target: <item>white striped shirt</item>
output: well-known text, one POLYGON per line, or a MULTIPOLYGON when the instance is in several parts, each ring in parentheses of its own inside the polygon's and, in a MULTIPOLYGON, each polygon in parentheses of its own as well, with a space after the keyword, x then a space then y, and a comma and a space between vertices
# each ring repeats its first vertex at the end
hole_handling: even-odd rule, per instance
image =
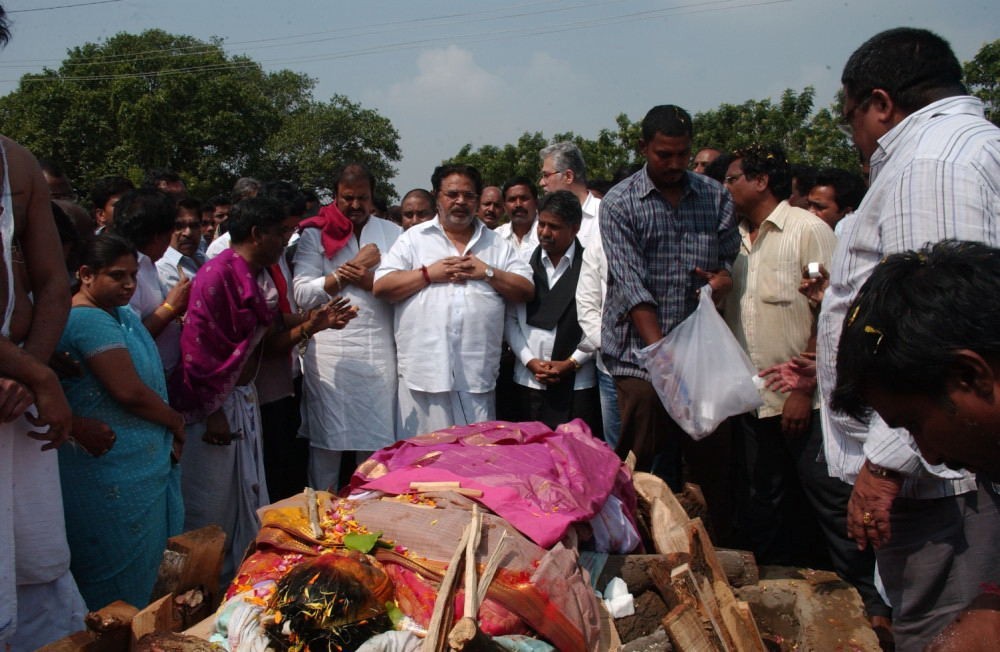
POLYGON ((995 247, 1000 241, 1000 129, 984 119, 982 102, 968 95, 942 99, 914 112, 881 137, 871 160, 871 186, 851 223, 846 226, 834 255, 829 288, 824 299, 818 327, 818 376, 823 399, 823 424, 826 459, 831 475, 852 483, 866 458, 876 464, 903 472, 908 476, 900 496, 932 498, 975 490, 974 476, 927 464, 918 452, 910 434, 901 429, 890 429, 876 414, 868 425, 828 410, 829 399, 836 382, 836 353, 844 318, 859 289, 883 257, 949 238, 983 242, 995 247))

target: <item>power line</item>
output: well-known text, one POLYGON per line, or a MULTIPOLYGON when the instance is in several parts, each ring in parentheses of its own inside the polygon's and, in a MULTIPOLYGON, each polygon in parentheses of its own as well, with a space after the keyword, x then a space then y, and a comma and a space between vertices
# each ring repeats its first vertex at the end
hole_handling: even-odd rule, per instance
POLYGON ((113 3, 121 2, 123 0, 95 0, 87 2, 64 5, 25 9, 17 9, 7 10, 6 13, 11 14, 36 12, 89 6, 113 3))

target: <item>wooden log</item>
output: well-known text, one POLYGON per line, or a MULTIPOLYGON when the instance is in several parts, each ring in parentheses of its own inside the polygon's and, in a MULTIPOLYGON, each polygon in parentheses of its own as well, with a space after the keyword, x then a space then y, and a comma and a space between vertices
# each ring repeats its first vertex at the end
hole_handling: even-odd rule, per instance
POLYGON ((685 564, 677 567, 671 573, 671 581, 678 596, 684 596, 680 599, 690 602, 693 598, 693 603, 702 621, 706 623, 710 629, 709 638, 713 645, 723 652, 727 652, 733 649, 733 642, 723 622, 720 608, 713 592, 711 582, 706 578, 693 574, 690 566, 685 564))
POLYGON ((640 499, 651 505, 658 500, 664 503, 669 519, 669 525, 684 525, 690 520, 686 512, 668 486, 661 478, 652 474, 643 472, 636 472, 633 478, 633 484, 640 499))
POLYGON ((689 522, 687 530, 689 549, 691 556, 691 563, 692 569, 708 577, 713 582, 720 581, 727 582, 725 573, 709 536, 701 520, 696 518, 689 522))
POLYGON ((663 555, 678 553, 688 553, 690 549, 688 532, 683 525, 676 522, 670 508, 662 501, 658 499, 651 504, 651 520, 650 525, 652 537, 656 551, 663 555))
POLYGON ((206 597, 212 611, 217 607, 222 597, 219 584, 225 544, 225 534, 219 526, 212 525, 169 538, 152 597, 153 601, 171 593, 180 594, 199 587, 205 591, 206 597))
POLYGON ((716 582, 714 586, 716 599, 718 600, 722 620, 732 640, 733 648, 737 652, 767 652, 762 639, 746 603, 742 603, 742 608, 733 594, 731 589, 726 582, 716 582), (742 611, 746 606, 746 614, 742 611))
POLYGON ((689 604, 680 604, 674 608, 664 618, 662 623, 675 650, 686 652, 720 652, 718 648, 711 642, 694 607, 689 604))
POLYGON ((760 579, 759 568, 756 563, 754 555, 751 551, 724 549, 716 548, 715 553, 731 587, 737 588, 758 583, 760 579))
POLYGON ((114 645, 107 641, 102 643, 92 631, 80 631, 41 647, 35 652, 125 652, 127 648, 127 637, 124 645, 114 645))
POLYGON ((131 643, 129 649, 134 652, 139 640, 145 635, 157 632, 176 632, 179 628, 180 624, 175 618, 172 595, 166 595, 155 601, 142 610, 132 619, 131 630, 131 643))

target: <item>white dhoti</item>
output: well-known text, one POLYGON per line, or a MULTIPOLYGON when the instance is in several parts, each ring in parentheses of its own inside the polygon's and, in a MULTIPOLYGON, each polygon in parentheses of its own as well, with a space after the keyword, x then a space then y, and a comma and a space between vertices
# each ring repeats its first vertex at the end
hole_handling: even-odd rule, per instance
POLYGON ((259 408, 253 384, 236 387, 222 405, 231 433, 239 437, 226 446, 208 444, 201 439, 206 429, 205 423, 191 424, 186 429, 186 441, 181 460, 182 491, 185 509, 185 531, 216 523, 226 534, 226 554, 223 566, 223 579, 228 582, 234 574, 239 561, 259 530, 260 522, 255 510, 269 503, 264 471, 259 408))
POLYGON ((397 427, 401 439, 436 431, 455 425, 465 425, 495 419, 495 391, 476 393, 460 391, 440 392, 424 392, 410 389, 401 378, 398 389, 399 416, 400 422, 397 427))
POLYGON ((87 609, 69 570, 70 555, 66 536, 57 455, 55 451, 41 451, 42 442, 29 438, 26 433, 35 429, 22 417, 11 423, 0 425, 0 639, 12 652, 33 650, 84 628, 83 619, 87 609))

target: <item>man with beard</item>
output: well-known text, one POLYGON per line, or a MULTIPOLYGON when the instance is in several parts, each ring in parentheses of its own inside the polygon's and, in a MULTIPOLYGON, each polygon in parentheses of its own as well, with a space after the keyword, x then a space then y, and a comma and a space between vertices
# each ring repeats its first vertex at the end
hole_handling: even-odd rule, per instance
MULTIPOLYGON (((639 148, 646 160, 645 166, 610 190, 601 203, 599 221, 608 263, 608 286, 602 324, 602 351, 604 362, 615 379, 621 413, 620 439, 616 451, 623 459, 631 449, 637 456, 636 470, 659 473, 678 492, 681 488, 681 446, 685 446, 685 455, 704 453, 708 458, 714 436, 691 447, 691 439, 667 414, 638 355, 639 350, 656 342, 696 309, 700 287, 709 284, 717 301, 733 285, 729 271, 739 249, 740 239, 731 197, 718 182, 687 170, 693 133, 690 115, 678 106, 664 105, 652 108, 644 118, 639 148)), ((725 465, 717 458, 712 466, 725 465)))
POLYGON ((399 437, 408 437, 449 427, 489 420, 495 418, 494 389, 499 363, 506 302, 526 302, 534 296, 531 268, 506 241, 475 218, 482 186, 479 172, 469 165, 443 165, 434 170, 432 184, 437 204, 438 218, 419 224, 402 234, 383 260, 375 275, 374 296, 398 304, 394 315, 399 377, 399 437))
POLYGON ((503 187, 504 206, 510 221, 496 228, 496 232, 514 248, 526 263, 538 245, 536 225, 537 217, 537 189, 529 178, 522 176, 518 176, 507 181, 503 187))
POLYGON ((480 202, 479 217, 482 222, 490 229, 496 229, 502 223, 504 212, 504 207, 502 191, 498 186, 488 186, 483 190, 480 202))
POLYGON ((199 251, 201 236, 201 206, 197 200, 186 198, 177 202, 177 216, 169 248, 155 264, 162 284, 167 289, 175 287, 182 278, 193 279, 198 270, 205 261, 204 255, 199 251))

